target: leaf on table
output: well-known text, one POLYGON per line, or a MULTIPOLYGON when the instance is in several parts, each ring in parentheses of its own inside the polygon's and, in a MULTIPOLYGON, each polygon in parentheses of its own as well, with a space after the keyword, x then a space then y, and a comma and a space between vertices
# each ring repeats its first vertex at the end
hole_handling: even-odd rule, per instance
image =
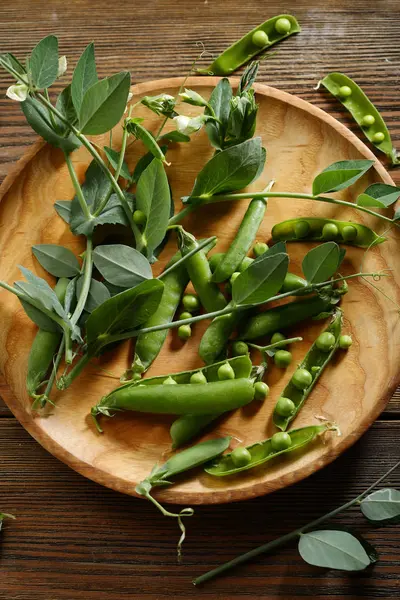
POLYGON ((25 312, 30 319, 41 329, 52 332, 59 332, 60 328, 58 324, 45 314, 37 308, 25 301, 20 299, 21 304, 25 312))
POLYGON ((33 85, 39 89, 47 88, 56 80, 58 72, 58 41, 57 37, 53 35, 49 35, 41 40, 33 49, 29 61, 29 66, 33 85))
POLYGON ((55 277, 72 277, 80 273, 80 267, 77 257, 67 248, 54 244, 41 244, 32 246, 32 252, 43 268, 55 277))
POLYGON ((327 242, 314 248, 307 253, 302 262, 302 269, 305 277, 309 283, 321 283, 328 280, 337 270, 344 256, 339 247, 335 242, 327 242))
POLYGON ((381 524, 396 523, 400 521, 400 491, 389 488, 384 488, 371 493, 362 500, 360 506, 362 512, 367 519, 372 522, 381 524))
POLYGON ((93 253, 93 261, 97 269, 106 280, 112 284, 121 287, 128 288, 132 288, 138 285, 145 280, 153 277, 150 264, 145 256, 132 247, 120 244, 98 246, 93 253))
POLYGON ((56 211, 61 218, 68 224, 70 223, 71 210, 71 206, 72 202, 67 200, 60 200, 55 202, 54 206, 56 211))
MULTIPOLYGON (((56 104, 56 109, 73 125, 75 125, 77 120, 77 114, 74 106, 72 100, 71 89, 71 85, 68 85, 60 94, 57 99, 56 104)), ((68 128, 57 116, 53 116, 56 121, 59 133, 63 134, 67 132, 68 128)))
POLYGON ((361 159, 359 160, 349 160, 336 162, 324 169, 313 181, 312 192, 315 196, 324 193, 336 192, 345 189, 354 183, 372 167, 375 161, 361 159))
MULTIPOLYGON (((132 175, 132 182, 137 183, 140 177, 143 172, 156 157, 150 152, 148 152, 139 159, 132 175)), ((164 155, 168 149, 168 145, 161 145, 160 148, 164 155)))
MULTIPOLYGON (((180 143, 185 143, 190 142, 190 136, 188 136, 176 130, 169 132, 162 135, 158 140, 159 143, 163 142, 180 143)), ((165 155, 165 150, 162 150, 163 152, 165 155)), ((162 149, 162 145, 161 148, 162 149)))
POLYGON ((79 114, 83 98, 87 90, 96 83, 98 79, 95 60, 94 44, 92 41, 86 48, 79 59, 74 71, 71 86, 71 94, 73 103, 77 114, 79 114))
POLYGON ((42 303, 47 310, 54 310, 60 317, 65 318, 66 314, 64 309, 57 297, 55 292, 45 280, 37 276, 28 269, 19 265, 18 267, 28 282, 17 282, 18 286, 29 296, 33 299, 42 303))
MULTIPOLYGON (((117 151, 109 147, 105 146, 104 151, 111 165, 116 172, 120 158, 120 152, 117 151)), ((126 179, 130 182, 131 180, 131 175, 128 167, 125 161, 123 161, 120 173, 120 177, 121 176, 126 179)))
POLYGON ((368 187, 365 192, 359 195, 356 202, 358 206, 369 207, 386 208, 395 203, 400 198, 400 188, 398 187, 380 183, 376 183, 368 187))
MULTIPOLYGON (((91 280, 90 287, 85 306, 84 310, 90 313, 94 311, 98 307, 111 297, 110 293, 106 286, 101 282, 93 278, 91 280)), ((82 275, 76 282, 77 293, 78 297, 80 296, 82 289, 84 279, 82 275)))
POLYGON ((312 565, 327 568, 349 571, 357 571, 365 569, 373 562, 362 544, 357 537, 346 531, 329 529, 309 532, 301 535, 298 546, 299 552, 304 561, 312 565))

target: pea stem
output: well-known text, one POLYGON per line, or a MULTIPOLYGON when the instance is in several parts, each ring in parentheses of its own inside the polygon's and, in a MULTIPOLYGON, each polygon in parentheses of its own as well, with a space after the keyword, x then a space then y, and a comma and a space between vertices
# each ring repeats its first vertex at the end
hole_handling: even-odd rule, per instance
POLYGON ((77 376, 79 376, 82 371, 89 362, 91 358, 88 354, 84 354, 74 366, 71 370, 67 375, 61 377, 57 385, 58 389, 63 390, 67 388, 73 381, 77 376))
POLYGON ((174 225, 178 223, 185 217, 192 212, 197 208, 197 206, 193 204, 188 204, 178 213, 173 216, 169 219, 169 225, 174 225))
POLYGON ((73 184, 80 207, 87 220, 93 219, 87 204, 81 187, 74 168, 69 154, 66 152, 64 152, 65 159, 71 179, 73 184))
POLYGON ((83 272, 83 282, 80 295, 75 309, 71 317, 71 322, 75 325, 78 321, 84 309, 90 289, 91 280, 93 264, 92 257, 93 244, 90 235, 86 241, 86 250, 84 259, 83 272))
POLYGON ((160 275, 156 278, 162 280, 163 276, 164 277, 171 272, 182 265, 186 260, 201 250, 208 245, 216 242, 217 238, 215 235, 211 237, 204 240, 196 247, 160 274, 160 275))
POLYGON ((49 400, 51 392, 57 373, 58 368, 60 364, 64 352, 65 342, 65 335, 61 341, 56 357, 54 361, 52 370, 48 381, 43 395, 41 398, 41 408, 43 408, 49 400))
POLYGON ((293 337, 295 338, 290 338, 276 342, 272 344, 265 346, 260 346, 252 343, 246 342, 248 346, 249 346, 258 350, 261 352, 265 352, 272 349, 284 347, 289 344, 302 341, 304 339, 301 337, 293 337))
POLYGON ((200 585, 222 574, 231 569, 247 562, 259 555, 269 553, 276 548, 283 546, 295 539, 299 537, 304 533, 311 530, 345 510, 358 503, 376 487, 381 483, 396 469, 400 466, 400 461, 399 461, 376 481, 358 496, 326 514, 295 530, 283 536, 256 548, 231 560, 220 566, 200 576, 193 581, 193 585, 200 585))

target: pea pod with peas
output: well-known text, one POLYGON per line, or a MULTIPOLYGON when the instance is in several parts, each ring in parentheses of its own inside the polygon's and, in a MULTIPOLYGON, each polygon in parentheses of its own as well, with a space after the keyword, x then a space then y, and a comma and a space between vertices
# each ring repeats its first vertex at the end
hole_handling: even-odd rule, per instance
POLYGON ((330 323, 324 332, 321 333, 315 341, 299 366, 286 386, 275 406, 273 417, 274 424, 280 429, 285 431, 290 423, 297 415, 316 383, 338 348, 340 343, 342 326, 342 311, 337 308, 330 323))

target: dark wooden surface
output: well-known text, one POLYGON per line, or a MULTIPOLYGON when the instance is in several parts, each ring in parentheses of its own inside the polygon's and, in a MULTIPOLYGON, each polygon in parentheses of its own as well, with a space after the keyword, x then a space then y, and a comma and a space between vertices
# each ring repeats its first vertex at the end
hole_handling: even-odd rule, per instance
MULTIPOLYGON (((1 600, 96 600, 194 598, 216 600, 328 598, 364 599, 400 597, 400 527, 374 528, 366 524, 356 508, 341 517, 341 523, 356 526, 380 551, 380 560, 375 567, 361 574, 349 575, 318 570, 304 564, 293 547, 261 559, 201 589, 192 588, 191 578, 214 566, 306 522, 344 502, 363 489, 399 458, 400 395, 398 391, 382 416, 360 442, 328 468, 296 486, 264 498, 232 505, 198 509, 189 524, 182 566, 175 563, 176 524, 156 513, 147 503, 114 493, 82 478, 45 452, 24 430, 0 401, 0 509, 17 514, 17 521, 5 524, 0 547, 1 600)), ((312 90, 317 80, 329 71, 340 69, 356 79, 381 109, 395 140, 400 147, 399 65, 400 3, 396 0, 289 0, 284 4, 271 0, 156 0, 152 2, 36 0, 3 0, 0 6, 0 50, 24 56, 41 37, 52 32, 60 37, 60 49, 72 66, 85 45, 94 39, 101 77, 119 69, 130 69, 133 82, 185 74, 197 55, 200 40, 213 55, 263 20, 286 10, 298 16, 304 31, 278 47, 276 54, 262 63, 259 80, 296 94, 330 112, 356 132, 354 124, 326 94, 312 90)), ((2 76, 0 83, 0 180, 36 137, 28 128, 17 104, 4 97, 9 80, 2 76)), ((390 485, 400 487, 400 471, 392 475, 390 485)), ((400 185, 400 170, 391 174, 400 185)))

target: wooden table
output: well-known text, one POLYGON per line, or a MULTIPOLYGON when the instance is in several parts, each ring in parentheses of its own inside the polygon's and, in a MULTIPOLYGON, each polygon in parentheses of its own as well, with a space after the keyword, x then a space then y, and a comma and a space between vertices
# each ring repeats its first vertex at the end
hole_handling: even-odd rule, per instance
MULTIPOLYGON (((206 598, 212 600, 339 598, 354 599, 400 598, 400 526, 381 529, 367 525, 356 508, 341 516, 340 523, 355 526, 379 550, 381 559, 373 569, 351 575, 315 569, 304 564, 293 546, 262 558, 201 589, 192 588, 191 578, 239 554, 278 536, 330 510, 364 489, 399 458, 400 400, 399 390, 381 417, 359 443, 328 468, 296 486, 257 500, 223 506, 197 509, 188 526, 183 565, 175 564, 176 524, 161 516, 147 503, 107 490, 81 477, 45 452, 23 429, 4 405, 0 402, 0 509, 17 514, 17 521, 5 524, 0 549, 0 597, 6 600, 100 600, 182 598, 206 598)), ((60 54, 66 54, 72 66, 88 41, 95 40, 100 77, 124 68, 131 71, 133 82, 185 74, 198 54, 197 41, 214 55, 261 21, 285 10, 298 16, 304 31, 276 48, 276 54, 261 64, 259 80, 293 93, 325 109, 358 133, 352 121, 328 95, 312 90, 316 82, 329 71, 340 70, 354 77, 381 109, 394 138, 400 148, 399 64, 400 5, 398 0, 330 0, 289 0, 283 5, 277 1, 246 0, 158 0, 153 2, 36 0, 3 0, 0 9, 1 50, 24 56, 40 38, 52 32, 60 36, 60 54)), ((9 82, 2 74, 0 89, 0 176, 1 180, 37 136, 28 128, 17 104, 3 97, 9 82)), ((390 477, 391 486, 400 488, 400 471, 390 477)), ((399 186, 400 170, 391 173, 399 186)))

